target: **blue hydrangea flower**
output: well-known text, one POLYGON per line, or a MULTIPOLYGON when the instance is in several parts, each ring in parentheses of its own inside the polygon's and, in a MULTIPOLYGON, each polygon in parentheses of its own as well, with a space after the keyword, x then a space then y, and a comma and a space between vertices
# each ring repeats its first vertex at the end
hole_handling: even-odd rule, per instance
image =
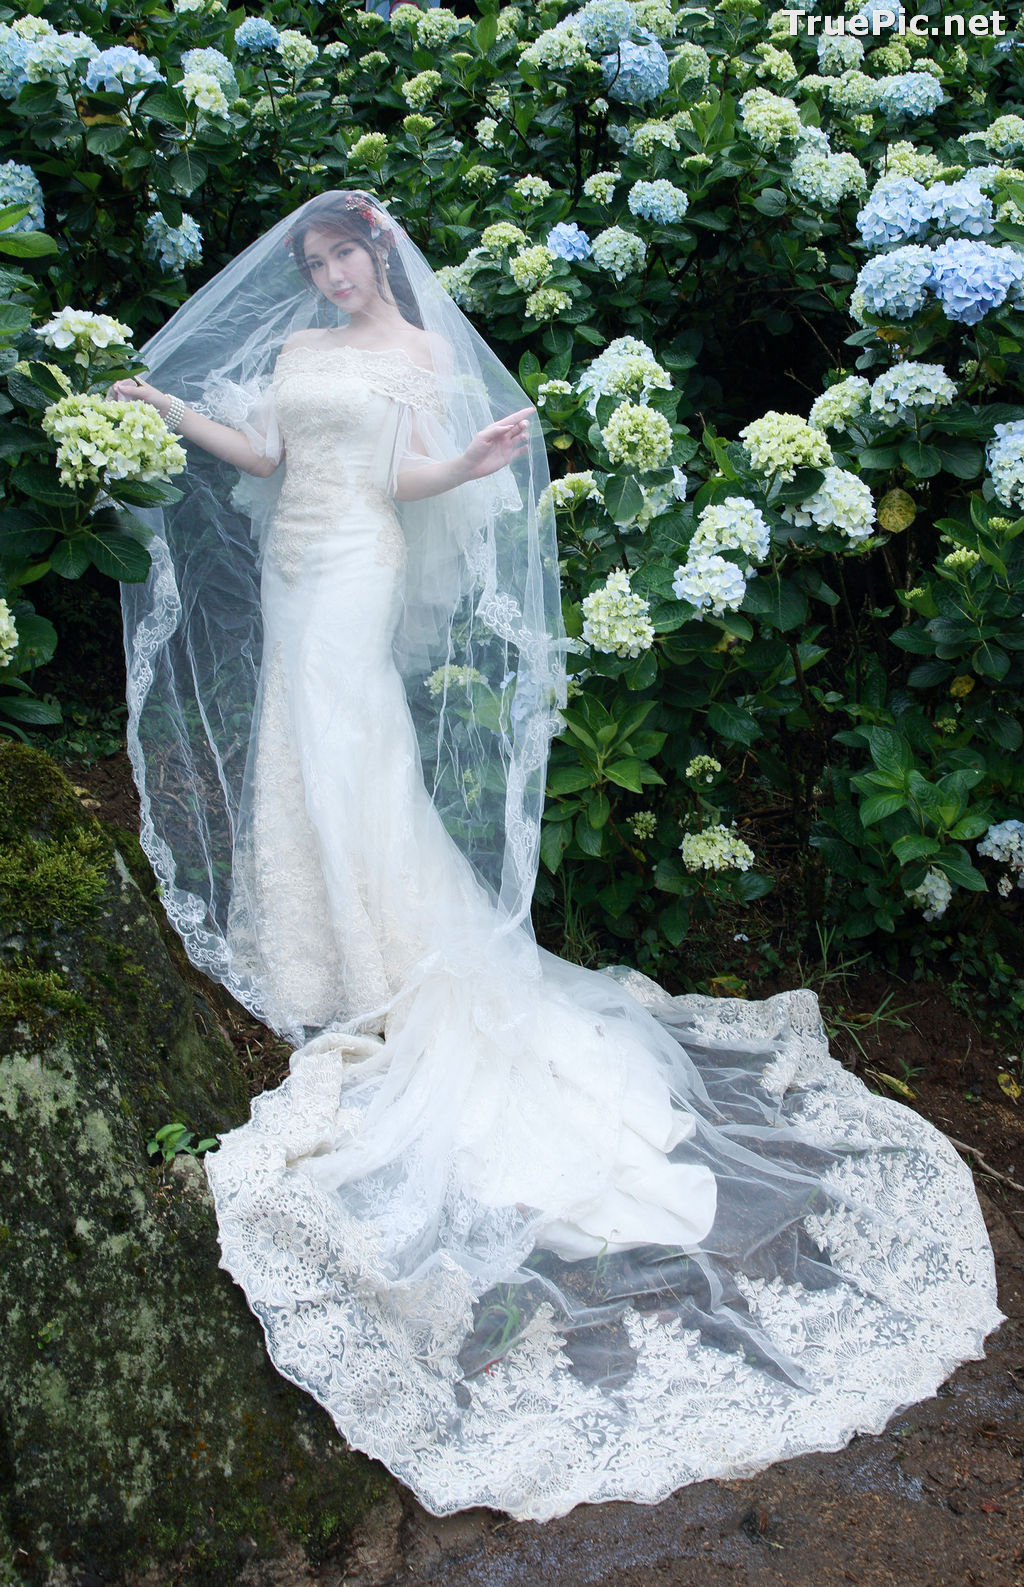
POLYGON ((43 193, 41 185, 30 167, 13 161, 8 161, 0 165, 0 207, 29 204, 31 208, 29 214, 8 229, 16 231, 41 230, 44 224, 43 193))
POLYGON ((637 22, 634 6, 627 0, 591 0, 570 19, 585 39, 588 49, 596 55, 602 55, 614 49, 630 36, 636 28, 637 22))
POLYGON ((909 72, 886 78, 880 88, 878 98, 879 110, 895 119, 931 116, 943 101, 945 97, 942 87, 928 72, 909 72))
POLYGON ((960 231, 974 237, 983 236, 992 231, 994 223, 993 208, 990 199, 983 194, 977 180, 969 176, 953 183, 937 182, 928 190, 933 222, 938 229, 948 231, 960 231))
POLYGON ((577 260, 589 257, 592 251, 589 236, 578 224, 571 222, 559 222, 549 231, 546 241, 547 248, 558 257, 565 260, 577 260))
POLYGON ((905 9, 899 0, 865 0, 855 15, 867 19, 871 26, 872 38, 883 28, 895 26, 905 9), (876 17, 884 16, 886 20, 875 27, 876 17))
POLYGON ((638 106, 661 96, 668 89, 669 77, 668 56, 654 37, 648 34, 642 44, 628 40, 622 42, 616 52, 604 56, 601 63, 606 91, 609 97, 630 105, 638 106))
POLYGON ((683 220, 687 212, 689 202, 687 194, 668 180, 660 179, 652 181, 637 181, 628 194, 628 207, 633 214, 663 225, 677 224, 683 220))
POLYGON ((165 81, 155 62, 131 47, 118 45, 102 51, 90 61, 86 72, 85 83, 89 91, 123 92, 129 88, 165 81))
POLYGON ((858 229, 865 244, 874 249, 923 238, 929 230, 933 212, 929 191, 915 179, 899 176, 885 177, 876 184, 868 201, 857 216, 858 229))
MULTIPOLYGON (((947 318, 960 323, 975 325, 992 309, 1001 306, 1011 292, 1016 296, 1024 283, 1024 255, 1009 247, 999 247, 965 238, 948 239, 932 252, 931 287, 940 301, 947 318)), ((884 264, 892 255, 881 258, 884 264)))
POLYGON ((5 25, 0 25, 0 95, 8 99, 15 98, 27 80, 26 71, 27 60, 30 53, 30 43, 5 25))
POLYGON ((180 274, 187 265, 200 262, 202 255, 202 236, 199 226, 191 216, 183 215, 180 228, 172 228, 160 213, 147 216, 143 238, 143 251, 147 257, 158 261, 163 269, 169 273, 180 274))
POLYGON ((865 310, 881 318, 907 319, 924 307, 927 297, 927 290, 932 278, 932 250, 918 245, 907 245, 869 260, 860 270, 854 295, 855 300, 859 297, 865 310))
POLYGON ((1024 503, 1024 420, 994 425, 995 438, 986 449, 987 465, 997 494, 1001 501, 1010 508, 1019 507, 1024 503))
POLYGON ((240 51, 256 54, 266 50, 276 50, 280 43, 280 34, 277 28, 264 18, 249 17, 235 30, 235 44, 240 51))

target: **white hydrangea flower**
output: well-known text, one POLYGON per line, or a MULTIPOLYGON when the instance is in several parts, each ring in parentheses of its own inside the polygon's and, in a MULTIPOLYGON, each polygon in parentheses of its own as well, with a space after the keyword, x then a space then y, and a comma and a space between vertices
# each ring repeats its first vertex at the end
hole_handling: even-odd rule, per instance
POLYGON ((755 856, 749 845, 736 834, 735 828, 717 824, 695 833, 687 833, 680 844, 680 848, 686 869, 692 872, 703 870, 715 872, 729 870, 748 871, 754 865, 755 856))
POLYGON ((721 763, 715 758, 701 753, 690 760, 683 774, 688 778, 703 781, 708 784, 713 783, 716 775, 722 771, 721 763))
POLYGON ((660 468, 668 461, 672 446, 672 431, 668 419, 656 410, 627 401, 618 405, 601 432, 602 440, 611 462, 644 472, 660 468))
POLYGON ((764 152, 774 152, 785 139, 797 137, 801 124, 797 107, 791 100, 778 96, 763 88, 755 88, 745 92, 740 101, 741 124, 753 143, 764 152))
POLYGON ((831 151, 826 137, 812 138, 801 134, 798 151, 792 161, 790 181, 795 191, 822 210, 833 210, 845 197, 858 195, 866 189, 867 175, 855 156, 847 152, 836 154, 831 151))
POLYGON ((994 488, 1001 502, 1008 507, 1024 507, 1024 421, 1018 420, 994 425, 994 438, 986 448, 986 460, 994 488))
POLYGON ((552 479, 546 492, 556 511, 563 510, 571 511, 585 501, 603 502, 603 498, 596 485, 592 471, 577 471, 552 479))
POLYGON ((706 611, 719 618, 727 611, 738 610, 746 594, 746 579, 742 569, 734 562, 725 558, 716 552, 700 551, 688 556, 687 562, 676 568, 673 583, 673 590, 677 598, 695 607, 699 619, 706 611))
POLYGON ((462 19, 450 10, 440 7, 425 11, 417 10, 417 35, 420 46, 427 49, 438 49, 448 44, 460 31, 464 25, 462 19))
POLYGON ((722 503, 708 505, 700 513, 695 533, 689 547, 688 559, 695 559, 700 553, 737 550, 747 557, 749 564, 757 564, 765 560, 770 550, 770 531, 762 513, 749 499, 737 496, 727 497, 722 503))
POLYGON ((609 574, 604 586, 585 597, 582 603, 583 619, 582 639, 594 649, 624 658, 635 658, 653 645, 654 631, 649 618, 649 606, 646 600, 632 592, 628 573, 620 568, 609 574))
POLYGON ((835 109, 850 114, 870 113, 877 110, 882 83, 858 70, 852 70, 835 79, 829 79, 828 90, 831 103, 835 109))
POLYGON ((586 399, 589 412, 594 413, 601 396, 628 397, 643 403, 652 390, 670 390, 672 383, 670 375, 657 361, 650 347, 637 337, 625 336, 613 340, 605 350, 587 366, 578 379, 576 389, 586 399))
POLYGON ((900 176, 926 183, 935 179, 944 167, 943 162, 930 150, 917 147, 908 141, 900 140, 890 145, 887 153, 885 174, 889 176, 900 176))
POLYGON ((999 888, 1002 896, 1008 896, 1012 886, 1012 878, 1016 876, 1016 885, 1024 890, 1024 822, 1017 819, 1008 819, 1002 822, 991 825, 977 846, 977 851, 980 855, 991 858, 1008 867, 1010 875, 1000 879, 999 888))
POLYGON ((495 145, 499 124, 493 117, 485 116, 477 123, 476 130, 477 141, 484 149, 492 149, 495 145))
POLYGON ((960 546, 942 558, 942 565, 954 572, 967 572, 981 560, 980 553, 968 547, 960 546))
POLYGON ((619 226, 613 226, 598 233, 593 242, 592 255, 595 263, 614 277, 615 281, 623 281, 629 274, 643 270, 647 253, 646 245, 641 238, 619 226))
POLYGON ((740 439, 748 451, 754 469, 766 477, 775 476, 784 481, 792 481, 798 468, 825 466, 833 461, 830 446, 822 431, 814 428, 797 415, 770 410, 762 418, 746 426, 740 433, 740 439))
POLYGON ((542 203, 551 195, 553 189, 550 183, 545 179, 536 175, 528 174, 518 179, 513 185, 513 190, 525 200, 531 203, 542 203))
POLYGON ((291 72, 297 72, 310 65, 317 59, 318 53, 317 47, 309 37, 294 29, 281 29, 277 48, 284 64, 291 72))
POLYGON ((219 81, 210 71, 192 71, 185 74, 180 85, 182 91, 187 102, 206 115, 224 117, 229 114, 229 106, 227 98, 219 81))
POLYGON ((548 398, 571 397, 573 393, 573 387, 571 383, 563 379, 554 378, 543 380, 537 388, 536 403, 538 408, 545 407, 548 398))
POLYGON ((951 899, 953 890, 950 882, 945 873, 931 866, 927 872, 923 881, 919 886, 906 892, 908 901, 922 910, 924 920, 930 922, 940 918, 945 912, 951 899))
POLYGON ((401 85, 401 93, 411 107, 421 109, 437 94, 442 82, 441 74, 434 70, 425 70, 413 76, 401 85))
POLYGON ((12 661, 18 645, 18 635, 15 620, 5 599, 0 596, 0 669, 8 667, 12 661))
POLYGON ((641 842, 648 841, 656 835, 658 822, 654 812, 646 809, 634 813, 629 819, 629 825, 636 839, 641 842))
POLYGON ((610 170, 597 172, 587 178, 583 185, 583 194, 588 198, 597 202, 604 203, 611 202, 619 176, 619 172, 610 170))
POLYGON ((557 256, 545 246, 538 244, 522 250, 509 261, 509 270, 516 284, 522 290, 528 292, 539 286, 549 278, 557 260, 557 256))
POLYGON ((133 479, 144 481, 163 479, 186 468, 186 454, 153 406, 141 401, 118 401, 91 394, 74 394, 47 406, 40 422, 45 433, 57 443, 57 462, 63 484, 80 485, 98 481, 103 477, 114 480, 133 479))
POLYGON ((833 429, 844 430, 851 420, 865 412, 871 388, 870 383, 864 376, 849 376, 831 386, 816 399, 810 410, 809 421, 812 427, 822 430, 833 429))
POLYGON ((90 351, 131 345, 133 334, 130 327, 107 315, 65 307, 40 328, 39 335, 50 345, 63 351, 75 346, 75 363, 88 364, 90 351))
POLYGON ((467 689, 473 684, 486 682, 484 676, 476 668, 464 665, 446 664, 435 669, 425 680, 425 686, 432 697, 437 697, 448 692, 452 688, 459 687, 467 689))
POLYGON ((874 501, 869 487, 856 475, 839 467, 829 466, 824 469, 824 479, 820 488, 796 507, 786 507, 782 514, 798 527, 815 527, 820 530, 837 530, 854 542, 865 539, 872 534, 876 520, 874 501))
POLYGON ((957 395, 956 386, 939 364, 923 363, 908 361, 887 371, 877 378, 871 388, 870 405, 871 413, 889 418, 909 419, 917 409, 927 411, 952 404, 957 395))
POLYGON ((601 68, 590 56, 585 39, 577 26, 570 20, 566 20, 541 33, 535 41, 521 52, 520 61, 535 67, 561 70, 582 67, 598 72, 601 68))
POLYGON ((570 294, 552 286, 541 286, 527 296, 524 308, 527 317, 539 320, 552 319, 571 306, 572 300, 570 294))
POLYGON ((817 51, 820 73, 826 76, 840 76, 846 71, 856 68, 863 61, 864 47, 861 40, 851 34, 838 34, 834 36, 823 36, 818 40, 817 51))
POLYGON ((658 148, 666 148, 673 151, 679 150, 680 144, 674 128, 670 121, 658 120, 649 120, 638 127, 631 133, 630 144, 632 152, 642 159, 649 158, 658 148))

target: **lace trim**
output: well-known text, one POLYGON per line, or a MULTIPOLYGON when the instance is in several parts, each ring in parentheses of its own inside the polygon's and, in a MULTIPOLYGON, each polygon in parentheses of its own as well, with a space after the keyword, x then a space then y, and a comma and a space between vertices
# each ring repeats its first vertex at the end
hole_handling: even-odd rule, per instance
POLYGON ((404 349, 369 349, 348 344, 318 345, 302 343, 294 347, 283 350, 277 362, 302 355, 308 360, 339 362, 360 369, 362 376, 370 386, 381 394, 439 417, 443 416, 444 406, 438 378, 434 372, 416 363, 404 349))

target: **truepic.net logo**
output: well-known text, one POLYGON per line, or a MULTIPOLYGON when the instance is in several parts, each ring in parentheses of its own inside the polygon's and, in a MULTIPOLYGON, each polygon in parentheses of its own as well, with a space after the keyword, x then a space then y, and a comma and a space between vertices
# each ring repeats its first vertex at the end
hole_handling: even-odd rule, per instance
POLYGON ((949 38, 978 37, 1003 37, 1006 33, 1007 14, 994 10, 987 14, 964 15, 955 13, 944 14, 940 19, 922 14, 907 14, 901 7, 890 10, 872 8, 872 13, 849 16, 818 16, 801 9, 783 9, 778 15, 787 18, 789 37, 803 32, 810 36, 833 36, 876 37, 885 32, 949 38))

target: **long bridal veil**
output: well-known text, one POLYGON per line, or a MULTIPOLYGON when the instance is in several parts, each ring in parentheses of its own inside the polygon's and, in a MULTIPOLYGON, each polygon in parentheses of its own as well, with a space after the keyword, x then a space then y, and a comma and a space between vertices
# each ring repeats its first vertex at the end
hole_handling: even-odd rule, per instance
MULTIPOLYGON (((358 523, 314 476, 291 485, 328 546, 324 580, 284 596, 261 567, 283 471, 258 482, 192 454, 182 500, 155 522, 153 578, 125 595, 131 754, 143 801, 143 841, 191 957, 297 1044, 289 1076, 207 1160, 226 1267, 243 1287, 279 1370, 321 1400, 351 1444, 381 1458, 438 1514, 481 1503, 540 1520, 586 1500, 657 1500, 687 1480, 743 1474, 803 1450, 834 1448, 932 1391, 997 1323, 991 1256, 969 1174, 946 1141, 909 1110, 870 1094, 830 1057, 813 995, 796 991, 759 1004, 670 996, 639 975, 590 973, 538 950, 529 928, 545 757, 563 686, 556 557, 541 445, 488 481, 400 510, 407 557, 389 651, 368 682, 395 706, 369 752, 361 748, 350 680, 332 671, 331 558, 357 546, 357 527, 391 522, 390 486, 403 456, 451 457, 488 421, 524 405, 522 394, 450 302, 397 222, 363 194, 331 195, 388 244, 394 296, 434 339, 430 394, 390 346, 290 372, 290 399, 318 418, 333 412, 366 465, 358 523), (251 810, 273 772, 253 751, 270 630, 293 650, 300 677, 337 679, 326 714, 312 711, 302 786, 281 807, 314 822, 324 873, 367 807, 396 846, 364 844, 368 896, 405 878, 418 947, 382 1006, 338 1005, 313 1020, 280 1003, 237 927, 251 810)), ((272 371, 288 335, 317 323, 315 305, 288 250, 289 234, 323 199, 271 231, 203 289, 144 350, 155 382, 242 429, 271 457, 281 455, 272 371)), ((393 577, 372 556, 355 571, 379 589, 393 577)), ((359 602, 341 620, 359 633, 359 602)))
MULTIPOLYGON (((525 456, 499 474, 401 509, 408 558, 394 656, 407 685, 425 783, 445 827, 493 899, 503 931, 527 925, 536 868, 547 749, 564 693, 564 657, 553 512, 543 490, 549 476, 538 426, 525 456)), ((284 472, 256 480, 191 447, 181 501, 150 516, 154 570, 146 586, 124 586, 130 753, 141 796, 143 845, 161 883, 164 904, 193 961, 275 1028, 301 1037, 286 1009, 276 1008, 229 926, 235 844, 251 794, 251 742, 262 655, 260 556, 284 472)), ((281 449, 270 389, 275 362, 289 335, 339 317, 310 289, 293 257, 290 233, 320 198, 272 228, 196 294, 142 350, 152 382, 244 433, 273 458, 281 449)), ((387 231, 389 275, 437 350, 434 374, 441 388, 442 420, 399 404, 380 433, 377 471, 385 484, 404 455, 456 456, 482 427, 527 404, 525 395, 450 299, 404 231, 364 194, 350 194, 387 231)))

